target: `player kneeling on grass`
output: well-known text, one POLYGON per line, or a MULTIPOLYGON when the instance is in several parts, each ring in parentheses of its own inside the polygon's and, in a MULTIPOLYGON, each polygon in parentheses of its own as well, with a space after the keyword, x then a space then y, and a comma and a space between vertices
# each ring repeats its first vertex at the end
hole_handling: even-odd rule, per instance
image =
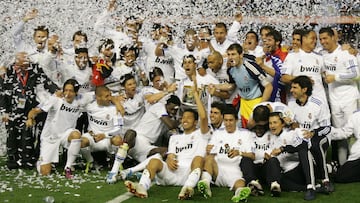
POLYGON ((249 187, 245 187, 245 181, 241 170, 240 169, 239 164, 242 157, 247 157, 254 160, 255 159, 255 155, 253 151, 254 147, 254 142, 252 142, 252 132, 245 129, 237 129, 237 122, 238 118, 237 113, 232 106, 227 106, 223 113, 223 120, 225 129, 217 130, 214 133, 207 147, 207 152, 208 154, 205 159, 204 169, 200 180, 197 185, 200 192, 207 198, 212 196, 210 185, 211 180, 214 180, 215 185, 220 186, 226 186, 235 191, 235 195, 231 198, 233 202, 246 201, 251 191, 249 187))
MULTIPOLYGON (((92 163, 94 160, 92 156, 91 157, 91 152, 99 151, 103 151, 112 152, 114 146, 118 151, 114 165, 114 167, 119 167, 121 163, 125 158, 127 153, 127 149, 128 149, 134 146, 136 133, 127 133, 132 136, 126 136, 124 137, 121 135, 123 123, 123 117, 121 112, 119 112, 117 107, 110 102, 113 100, 110 90, 105 86, 97 86, 95 91, 96 101, 86 106, 86 110, 88 114, 89 120, 89 132, 84 134, 82 137, 82 141, 81 145, 83 154, 88 163, 92 163), (127 142, 128 146, 123 146, 124 142, 127 142)), ((87 164, 87 167, 92 164, 87 164)))
MULTIPOLYGON (((194 194, 194 189, 200 177, 206 152, 206 146, 210 138, 207 116, 204 105, 201 102, 196 85, 194 85, 193 88, 194 96, 198 110, 198 114, 195 110, 189 109, 185 110, 182 117, 181 122, 184 130, 184 134, 171 135, 168 147, 168 155, 165 162, 157 158, 151 159, 144 170, 139 183, 135 183, 130 181, 125 181, 125 184, 129 191, 138 197, 143 198, 149 197, 147 191, 150 187, 152 180, 156 179, 156 182, 161 185, 166 185, 183 186, 178 196, 181 200, 190 198, 194 194), (196 128, 198 120, 200 118, 200 129, 196 128)), ((196 79, 193 77, 194 84, 196 84, 196 79)))
MULTIPOLYGON (((48 112, 48 113, 44 128, 41 134, 40 156, 38 163, 38 170, 41 175, 49 175, 52 168, 50 163, 57 163, 59 159, 59 146, 61 145, 67 149, 67 161, 64 169, 69 171, 80 150, 81 140, 81 133, 75 129, 76 122, 81 112, 80 108, 84 105, 85 102, 84 97, 77 96, 78 91, 80 86, 77 81, 73 79, 69 79, 64 83, 63 90, 63 98, 52 96, 45 102, 40 104, 29 112, 26 124, 27 127, 32 127, 35 123, 35 117, 42 112, 48 112)), ((66 178, 71 178, 71 176, 66 176, 66 178)))

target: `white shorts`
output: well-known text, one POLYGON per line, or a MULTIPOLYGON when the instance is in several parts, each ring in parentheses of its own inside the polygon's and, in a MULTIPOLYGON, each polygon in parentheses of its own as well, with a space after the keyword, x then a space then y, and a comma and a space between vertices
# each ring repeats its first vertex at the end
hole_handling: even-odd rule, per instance
POLYGON ((174 171, 169 169, 166 162, 164 161, 162 161, 163 165, 163 167, 161 171, 157 174, 156 175, 155 179, 157 184, 160 185, 182 186, 184 185, 191 171, 190 165, 183 167, 179 166, 179 168, 178 169, 174 171))
POLYGON ((131 149, 129 150, 128 155, 130 156, 139 162, 145 161, 149 153, 152 149, 157 148, 157 146, 152 145, 145 137, 137 135, 136 137, 136 141, 135 146, 131 149))
POLYGON ((94 138, 88 133, 86 133, 81 136, 87 138, 89 141, 89 147, 91 152, 102 151, 106 151, 111 152, 112 150, 111 138, 109 137, 102 140, 98 142, 95 142, 94 138))
POLYGON ((226 164, 221 162, 219 163, 215 156, 215 160, 218 164, 218 176, 217 176, 214 184, 220 187, 230 187, 230 189, 232 189, 236 181, 241 180, 239 179, 244 180, 243 177, 243 175, 239 165, 230 164, 226 164))
POLYGON ((69 145, 68 138, 72 131, 79 131, 75 129, 69 129, 64 132, 59 134, 58 133, 57 139, 56 141, 52 140, 50 141, 46 139, 41 139, 40 148, 40 154, 39 158, 40 164, 41 165, 52 163, 57 163, 59 160, 59 147, 62 146, 67 149, 69 145))
POLYGON ((331 112, 331 116, 334 127, 341 127, 345 125, 348 119, 353 113, 353 112, 357 110, 357 100, 352 100, 354 101, 350 101, 339 104, 330 104, 331 112))

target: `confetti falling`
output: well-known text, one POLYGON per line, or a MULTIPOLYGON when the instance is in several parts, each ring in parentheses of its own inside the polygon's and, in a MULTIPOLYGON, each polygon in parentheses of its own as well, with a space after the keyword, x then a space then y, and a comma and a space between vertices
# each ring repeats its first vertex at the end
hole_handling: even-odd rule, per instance
MULTIPOLYGON (((112 18, 109 22, 109 26, 121 25, 128 16, 135 16, 144 19, 144 23, 140 35, 149 37, 153 21, 173 26, 175 38, 179 42, 183 37, 184 29, 196 26, 200 23, 207 23, 212 25, 213 22, 224 21, 230 24, 236 11, 241 11, 246 17, 257 16, 271 17, 276 20, 282 22, 283 18, 275 17, 280 15, 293 16, 334 16, 354 14, 359 16, 360 6, 359 0, 352 1, 342 0, 327 0, 323 1, 317 0, 310 1, 296 0, 290 0, 285 4, 281 1, 271 1, 270 5, 268 1, 258 0, 222 0, 218 1, 202 0, 162 0, 154 1, 135 0, 131 1, 117 1, 118 6, 112 18)), ((0 26, 1 45, 0 46, 0 64, 5 65, 9 64, 14 55, 12 35, 11 30, 16 23, 20 21, 27 11, 33 8, 37 8, 39 12, 39 16, 28 22, 25 27, 24 37, 28 44, 32 42, 32 35, 33 29, 38 25, 46 25, 52 34, 59 34, 62 46, 67 47, 71 46, 72 35, 75 31, 80 30, 84 31, 89 37, 89 41, 94 43, 101 37, 95 33, 93 27, 98 15, 107 8, 108 1, 100 0, 56 0, 52 1, 46 0, 29 1, 11 0, 4 0, 0 2, 0 16, 2 23, 0 26)), ((241 40, 249 29, 257 30, 261 26, 261 22, 248 22, 245 17, 246 26, 240 33, 241 40)), ((292 30, 288 28, 293 25, 287 24, 277 24, 276 28, 283 31, 284 39, 288 40, 292 30)), ((4 131, 0 131, 2 136, 4 131)))

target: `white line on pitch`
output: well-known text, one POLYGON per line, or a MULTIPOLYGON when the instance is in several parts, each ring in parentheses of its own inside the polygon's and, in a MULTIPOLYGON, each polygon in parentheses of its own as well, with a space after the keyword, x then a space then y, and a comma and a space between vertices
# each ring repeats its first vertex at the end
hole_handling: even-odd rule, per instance
POLYGON ((106 202, 107 203, 119 203, 124 201, 134 196, 133 195, 133 194, 129 192, 127 192, 111 200, 106 202))

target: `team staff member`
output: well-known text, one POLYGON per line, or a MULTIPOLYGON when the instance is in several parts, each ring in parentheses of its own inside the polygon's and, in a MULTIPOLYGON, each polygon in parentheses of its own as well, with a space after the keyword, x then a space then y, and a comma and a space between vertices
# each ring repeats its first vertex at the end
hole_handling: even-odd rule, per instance
POLYGON ((52 93, 54 93, 58 88, 45 74, 38 64, 31 63, 26 52, 20 52, 16 54, 16 62, 11 65, 6 71, 5 77, 1 81, 0 86, 1 90, 0 105, 0 112, 4 113, 2 119, 7 125, 8 138, 7 141, 7 154, 8 156, 7 165, 9 169, 15 169, 21 166, 27 168, 32 168, 36 160, 34 149, 34 139, 32 134, 29 130, 25 128, 25 123, 27 119, 27 116, 30 110, 38 105, 36 98, 36 85, 43 84, 46 89, 52 93))

